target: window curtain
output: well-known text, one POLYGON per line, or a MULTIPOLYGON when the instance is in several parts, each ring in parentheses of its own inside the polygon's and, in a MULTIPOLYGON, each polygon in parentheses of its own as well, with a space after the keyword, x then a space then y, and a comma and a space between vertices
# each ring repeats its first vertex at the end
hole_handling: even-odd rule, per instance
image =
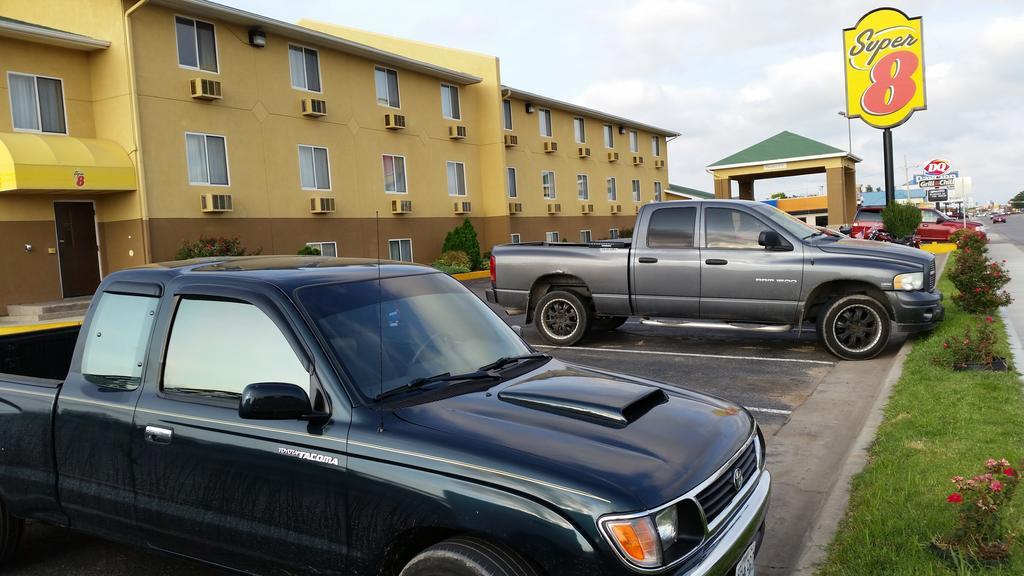
POLYGON ((205 136, 196 134, 186 134, 189 182, 195 184, 204 184, 209 183, 209 176, 207 162, 206 141, 205 136))
POLYGON ((312 150, 315 173, 315 187, 319 189, 330 189, 330 178, 327 149, 321 148, 315 148, 312 150))
POLYGON ((213 25, 202 22, 195 22, 198 46, 199 64, 200 69, 212 72, 218 72, 215 35, 213 25))
POLYGON ((389 105, 388 92, 388 87, 387 70, 380 68, 375 68, 375 85, 378 104, 389 105))
POLYGON ((223 185, 229 185, 228 177, 225 138, 216 136, 207 136, 207 152, 209 160, 209 168, 210 184, 223 185))
POLYGON ((405 159, 401 157, 394 157, 394 163, 395 179, 396 191, 403 193, 407 192, 406 172, 405 163, 405 159))
POLYGON ((308 146, 299 146, 300 176, 301 184, 302 188, 316 188, 315 171, 313 153, 313 149, 308 146))
POLYGON ((40 111, 41 127, 42 131, 54 133, 66 133, 65 114, 61 80, 38 77, 37 84, 40 111))
POLYGON ((447 162, 447 172, 448 194, 450 196, 459 196, 458 177, 458 164, 454 162, 447 162))
POLYGON ((35 77, 11 74, 8 76, 11 95, 11 102, 14 128, 28 130, 39 130, 38 103, 35 77))
POLYGON ((303 49, 297 47, 289 46, 289 57, 291 77, 291 83, 293 87, 306 88, 306 79, 303 49))

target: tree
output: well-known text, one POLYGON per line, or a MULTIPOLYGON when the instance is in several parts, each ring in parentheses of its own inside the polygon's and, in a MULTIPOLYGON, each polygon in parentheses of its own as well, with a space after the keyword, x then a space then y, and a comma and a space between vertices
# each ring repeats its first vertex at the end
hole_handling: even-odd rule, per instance
POLYGON ((871 192, 875 191, 874 187, 871 185, 869 184, 865 186, 864 191, 867 192, 871 192))
POLYGON ((891 203, 886 206, 882 211, 882 220, 886 231, 895 239, 900 239, 914 234, 920 224, 922 217, 921 210, 917 207, 909 204, 891 203))
POLYGON ((1024 208, 1024 191, 1021 191, 1011 198, 1009 202, 1012 208, 1019 209, 1024 208))
POLYGON ((783 192, 778 192, 771 195, 769 199, 783 199, 787 198, 787 195, 783 192))
POLYGON ((443 243, 442 252, 457 251, 463 252, 469 259, 472 270, 481 270, 482 260, 480 246, 478 238, 474 228, 469 218, 465 218, 463 223, 451 230, 447 235, 443 243))

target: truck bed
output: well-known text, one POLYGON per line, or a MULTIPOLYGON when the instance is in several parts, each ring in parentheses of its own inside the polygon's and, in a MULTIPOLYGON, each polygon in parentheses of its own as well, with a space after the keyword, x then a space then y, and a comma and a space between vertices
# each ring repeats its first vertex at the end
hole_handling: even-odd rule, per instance
POLYGON ((40 379, 63 380, 68 372, 79 332, 81 326, 73 326, 0 336, 0 380, 7 376, 24 376, 40 379))

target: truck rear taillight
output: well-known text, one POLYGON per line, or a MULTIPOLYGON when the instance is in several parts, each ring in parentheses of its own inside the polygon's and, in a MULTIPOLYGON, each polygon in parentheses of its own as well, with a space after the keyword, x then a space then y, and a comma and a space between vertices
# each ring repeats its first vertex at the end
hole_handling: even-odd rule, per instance
POLYGON ((490 261, 489 265, 490 271, 490 281, 493 288, 496 284, 496 275, 495 258, 493 254, 490 257, 490 261))

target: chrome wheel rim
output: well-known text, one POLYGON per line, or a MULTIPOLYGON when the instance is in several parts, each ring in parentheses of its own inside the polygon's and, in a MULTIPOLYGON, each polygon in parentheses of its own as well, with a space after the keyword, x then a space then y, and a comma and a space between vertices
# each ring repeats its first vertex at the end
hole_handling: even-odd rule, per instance
POLYGON ((874 347, 878 342, 882 333, 882 320, 876 310, 869 306, 861 304, 852 304, 843 308, 835 317, 832 328, 835 339, 840 347, 849 352, 858 353, 866 351, 874 347))
POLYGON ((542 312, 542 319, 546 332, 553 337, 559 339, 566 339, 572 336, 576 331, 579 325, 579 314, 574 305, 565 299, 554 299, 546 304, 542 312))

